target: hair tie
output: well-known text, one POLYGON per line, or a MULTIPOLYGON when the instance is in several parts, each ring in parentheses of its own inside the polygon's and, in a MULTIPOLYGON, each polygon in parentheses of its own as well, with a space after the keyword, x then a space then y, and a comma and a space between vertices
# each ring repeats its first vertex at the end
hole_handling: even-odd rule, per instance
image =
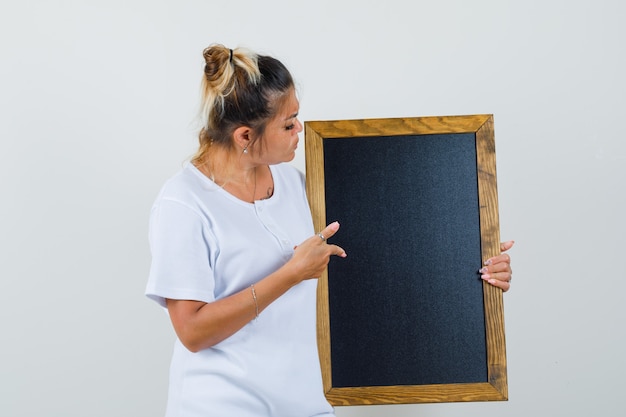
POLYGON ((229 49, 230 53, 229 60, 230 63, 232 63, 233 54, 233 50, 231 49, 229 49))

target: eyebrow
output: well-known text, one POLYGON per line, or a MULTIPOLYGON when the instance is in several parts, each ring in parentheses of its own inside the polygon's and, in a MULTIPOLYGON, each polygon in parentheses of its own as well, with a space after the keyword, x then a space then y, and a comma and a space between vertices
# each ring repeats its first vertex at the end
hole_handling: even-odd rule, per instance
POLYGON ((298 112, 297 112, 293 114, 292 115, 287 117, 286 119, 285 117, 285 121, 292 119, 298 116, 298 112))

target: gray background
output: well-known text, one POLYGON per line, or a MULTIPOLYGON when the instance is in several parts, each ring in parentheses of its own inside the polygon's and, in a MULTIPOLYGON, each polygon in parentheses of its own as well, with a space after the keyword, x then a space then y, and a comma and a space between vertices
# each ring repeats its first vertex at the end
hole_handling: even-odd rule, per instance
MULTIPOLYGON (((147 239, 148 211, 162 183, 194 152, 202 48, 213 42, 244 46, 280 57, 298 80, 302 120, 494 113, 495 123, 502 238, 518 241, 513 251, 514 289, 505 298, 510 398, 509 402, 347 407, 337 408, 338 417, 419 416, 622 416, 625 363, 623 251, 626 163, 623 122, 626 111, 625 3, 616 0, 444 1, 231 1, 182 0, 172 1, 114 0, 102 1, 2 1, 0 10, 0 415, 15 416, 161 416, 165 405, 169 358, 174 335, 165 313, 142 296, 150 261, 147 239)), ((293 164, 305 169, 302 145, 293 164)))

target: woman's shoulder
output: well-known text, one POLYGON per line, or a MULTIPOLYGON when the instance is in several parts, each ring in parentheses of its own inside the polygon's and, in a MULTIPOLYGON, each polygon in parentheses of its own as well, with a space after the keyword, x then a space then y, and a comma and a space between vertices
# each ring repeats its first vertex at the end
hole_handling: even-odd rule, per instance
POLYGON ((186 163, 181 169, 164 183, 157 198, 157 202, 164 200, 172 200, 184 203, 191 203, 197 200, 198 195, 211 190, 217 187, 215 184, 205 177, 190 163, 186 163))

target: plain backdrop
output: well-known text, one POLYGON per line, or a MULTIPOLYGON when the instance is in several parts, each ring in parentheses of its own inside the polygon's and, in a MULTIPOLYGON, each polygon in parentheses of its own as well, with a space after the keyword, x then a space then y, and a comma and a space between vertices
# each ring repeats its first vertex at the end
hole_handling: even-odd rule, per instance
MULTIPOLYGON (((495 121, 501 237, 517 240, 513 251, 514 287, 504 296, 510 400, 506 402, 337 407, 337 417, 436 416, 623 416, 626 364, 624 247, 626 158, 624 123, 626 111, 626 3, 619 0, 449 0, 427 1, 388 0, 244 1, 169 0, 2 0, 0 12, 0 415, 9 417, 162 416, 165 408, 168 368, 174 335, 164 311, 143 296, 150 260, 147 238, 148 212, 159 188, 195 150, 202 49, 213 42, 245 47, 280 58, 297 78, 302 121, 339 119, 492 113, 495 121)), ((304 171, 303 145, 293 163, 304 171)))

